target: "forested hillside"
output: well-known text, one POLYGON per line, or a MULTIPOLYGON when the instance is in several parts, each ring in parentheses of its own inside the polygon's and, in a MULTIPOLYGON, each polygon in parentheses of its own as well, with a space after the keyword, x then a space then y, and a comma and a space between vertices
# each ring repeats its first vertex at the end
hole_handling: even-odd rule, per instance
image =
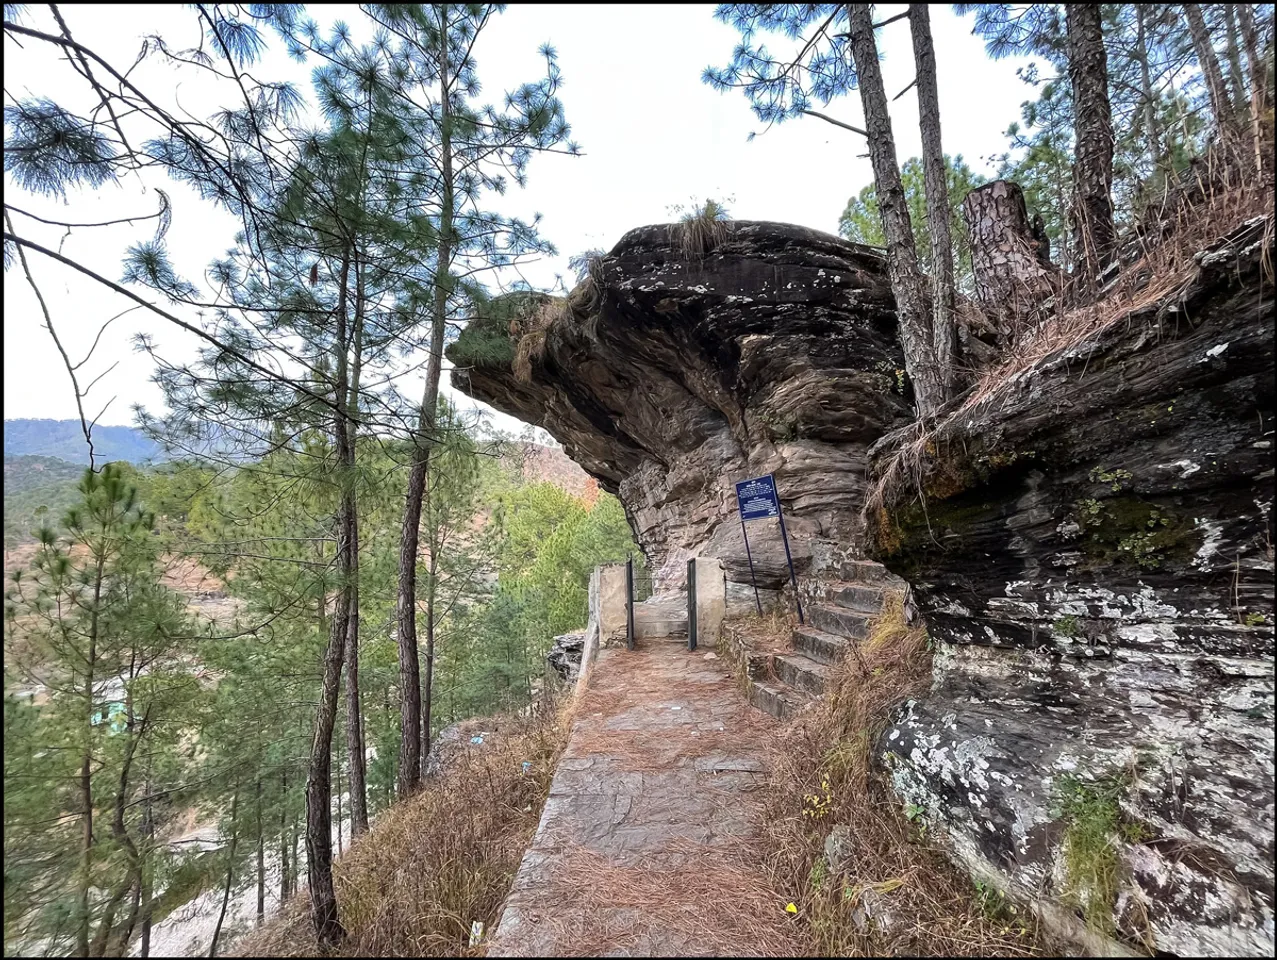
MULTIPOLYGON (((308 758, 305 719, 294 705, 320 682, 322 637, 316 630, 331 614, 333 544, 319 533, 331 502, 304 457, 284 453, 228 471, 185 463, 146 470, 110 463, 97 475, 58 460, 13 463, 24 471, 17 499, 36 498, 50 507, 36 519, 50 528, 49 538, 25 546, 13 567, 6 602, 6 900, 12 949, 68 934, 57 903, 37 891, 45 882, 72 891, 81 872, 75 818, 47 821, 42 812, 60 806, 63 779, 74 780, 79 757, 92 756, 94 765, 81 787, 92 791, 94 806, 125 802, 133 783, 148 797, 147 815, 95 840, 94 883, 127 892, 137 868, 119 854, 133 845, 154 885, 147 921, 157 925, 201 891, 224 883, 229 860, 236 885, 268 880, 256 847, 271 851, 272 902, 286 901, 303 881, 304 768, 308 758), (193 821, 239 839, 216 856, 187 841, 193 821), (93 630, 92 605, 70 615, 63 606, 102 587, 112 615, 93 630), (54 772, 34 745, 61 740, 82 745, 54 772), (221 618, 201 621, 190 604, 212 589, 221 618), (91 660, 84 660, 80 641, 95 636, 91 660)), ((596 563, 623 560, 635 547, 618 501, 595 490, 583 499, 539 478, 562 454, 518 442, 476 443, 459 436, 437 462, 430 515, 423 527, 423 564, 431 574, 423 592, 434 654, 423 691, 424 752, 438 731, 459 719, 520 708, 541 692, 550 638, 585 624, 587 579, 596 563)), ((360 617, 370 639, 360 655, 369 819, 394 802, 400 727, 393 706, 399 680, 392 630, 397 511, 404 495, 403 450, 369 449, 367 472, 362 475, 360 617)), ((335 750, 333 774, 349 804, 348 761, 335 750)), ((335 737, 344 739, 347 717, 338 717, 335 737)), ((348 834, 350 810, 334 813, 348 834)))
POLYGON ((56 520, 75 500, 75 487, 83 473, 83 468, 60 458, 43 456, 12 456, 6 453, 4 459, 4 536, 6 549, 23 540, 32 539, 42 519, 56 520))
MULTIPOLYGON (((80 422, 76 420, 6 419, 4 423, 4 452, 6 457, 27 455, 58 458, 71 463, 88 463, 88 453, 80 422)), ((123 426, 96 426, 93 432, 96 456, 103 462, 120 460, 136 463, 146 462, 154 458, 159 450, 158 445, 136 428, 123 426)))

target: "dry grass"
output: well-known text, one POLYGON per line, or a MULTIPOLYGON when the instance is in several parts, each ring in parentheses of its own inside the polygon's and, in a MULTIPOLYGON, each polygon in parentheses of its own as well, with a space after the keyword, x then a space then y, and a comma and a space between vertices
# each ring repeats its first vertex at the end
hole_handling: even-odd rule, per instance
POLYGON ((923 629, 906 627, 901 602, 895 598, 885 609, 868 638, 839 667, 829 696, 787 729, 768 788, 767 838, 770 869, 777 887, 790 892, 821 956, 933 955, 938 956, 1025 956, 1039 952, 1033 929, 1001 902, 981 894, 904 813, 884 774, 872 764, 873 748, 894 706, 925 689, 931 677, 931 657, 923 629), (840 871, 824 857, 824 843, 835 823, 846 827, 840 871), (891 916, 889 924, 874 921, 874 913, 891 916))
POLYGON ((519 382, 527 383, 531 381, 532 364, 544 354, 551 325, 569 318, 571 313, 567 298, 547 297, 522 324, 512 366, 515 377, 519 382))
POLYGON ((1136 232, 1124 250, 1121 269, 1092 302, 1080 303, 1066 287, 1056 299, 1070 305, 1014 339, 979 376, 960 402, 936 421, 917 421, 893 438, 891 452, 877 464, 864 509, 865 520, 884 548, 890 544, 890 513, 907 492, 925 501, 924 486, 943 498, 947 480, 942 474, 948 458, 940 454, 948 443, 962 437, 975 409, 995 402, 1046 359, 1063 354, 1116 325, 1153 324, 1193 286, 1200 273, 1199 253, 1220 246, 1223 238, 1253 233, 1264 247, 1264 275, 1270 282, 1274 272, 1267 251, 1271 249, 1274 225, 1274 197, 1271 184, 1241 179, 1233 168, 1207 160, 1195 168, 1191 178, 1161 203, 1151 228, 1136 232))
POLYGON ((542 358, 554 337, 561 337, 570 331, 591 339, 595 338, 603 285, 601 260, 593 256, 588 263, 585 277, 564 297, 546 296, 528 317, 512 325, 512 332, 517 338, 512 366, 516 380, 523 383, 531 383, 533 364, 542 358))
POLYGON ((685 260, 701 259, 724 241, 727 237, 731 222, 727 208, 718 201, 709 199, 682 216, 679 223, 672 226, 671 235, 685 260))
MULTIPOLYGON (((334 872, 340 916, 349 936, 334 956, 477 956, 482 951, 468 946, 471 921, 479 920, 490 929, 539 820, 552 776, 567 738, 570 716, 564 711, 543 710, 526 717, 500 719, 501 729, 511 731, 488 750, 467 752, 426 785, 417 796, 384 812, 370 831, 336 862, 334 872), (523 761, 532 763, 525 775, 523 761)), ((237 944, 237 956, 317 956, 305 892, 269 923, 237 944)))

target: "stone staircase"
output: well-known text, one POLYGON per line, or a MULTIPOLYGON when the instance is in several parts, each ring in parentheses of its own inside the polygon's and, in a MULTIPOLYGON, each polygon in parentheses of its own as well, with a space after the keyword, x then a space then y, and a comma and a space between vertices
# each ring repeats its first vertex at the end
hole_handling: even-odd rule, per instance
POLYGON ((778 648, 758 644, 740 627, 725 623, 724 636, 726 649, 748 685, 748 697, 755 706, 780 719, 789 719, 827 690, 834 667, 847 653, 848 645, 868 636, 871 622, 880 613, 886 594, 904 589, 902 582, 891 576, 881 565, 868 561, 848 561, 836 571, 841 579, 812 581, 801 586, 806 624, 792 627, 788 647, 778 648))

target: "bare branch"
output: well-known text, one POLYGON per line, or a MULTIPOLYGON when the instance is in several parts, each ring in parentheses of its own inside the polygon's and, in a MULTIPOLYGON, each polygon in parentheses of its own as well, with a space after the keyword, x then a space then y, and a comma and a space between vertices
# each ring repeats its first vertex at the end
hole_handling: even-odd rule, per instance
POLYGON ((830 123, 848 130, 861 136, 868 138, 868 133, 864 130, 835 119, 819 112, 808 109, 803 109, 801 113, 817 117, 830 123))
MULTIPOLYGON (((88 449, 90 470, 96 470, 95 453, 92 438, 92 425, 85 415, 82 401, 84 394, 80 389, 75 370, 53 324, 47 304, 29 268, 29 264, 21 244, 16 244, 18 254, 25 276, 39 303, 46 326, 65 365, 72 382, 80 423, 88 449)), ((3 215, 6 227, 5 240, 11 239, 13 230, 12 222, 7 209, 3 215)), ((61 257, 49 251, 50 255, 61 257)), ((15 241, 19 238, 12 237, 15 241)))

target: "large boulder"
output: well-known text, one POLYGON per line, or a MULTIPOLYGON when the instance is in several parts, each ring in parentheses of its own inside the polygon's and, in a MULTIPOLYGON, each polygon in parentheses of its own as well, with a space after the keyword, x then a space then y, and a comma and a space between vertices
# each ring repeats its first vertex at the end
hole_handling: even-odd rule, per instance
MULTIPOLYGON (((775 472, 799 567, 827 564, 834 549, 860 556, 860 512, 867 447, 884 432, 909 420, 891 291, 880 253, 810 229, 777 223, 739 222, 723 226, 709 248, 689 251, 680 225, 653 225, 628 232, 610 253, 594 263, 588 278, 555 310, 533 317, 473 323, 449 350, 455 388, 550 432, 605 489, 620 495, 657 581, 681 581, 686 558, 704 554, 722 559, 729 581, 748 585, 750 576, 734 495, 735 480, 775 472)), ((787 576, 786 558, 774 523, 754 523, 748 532, 760 587, 778 587, 787 576)), ((528 298, 530 307, 544 307, 546 298, 528 298)))

